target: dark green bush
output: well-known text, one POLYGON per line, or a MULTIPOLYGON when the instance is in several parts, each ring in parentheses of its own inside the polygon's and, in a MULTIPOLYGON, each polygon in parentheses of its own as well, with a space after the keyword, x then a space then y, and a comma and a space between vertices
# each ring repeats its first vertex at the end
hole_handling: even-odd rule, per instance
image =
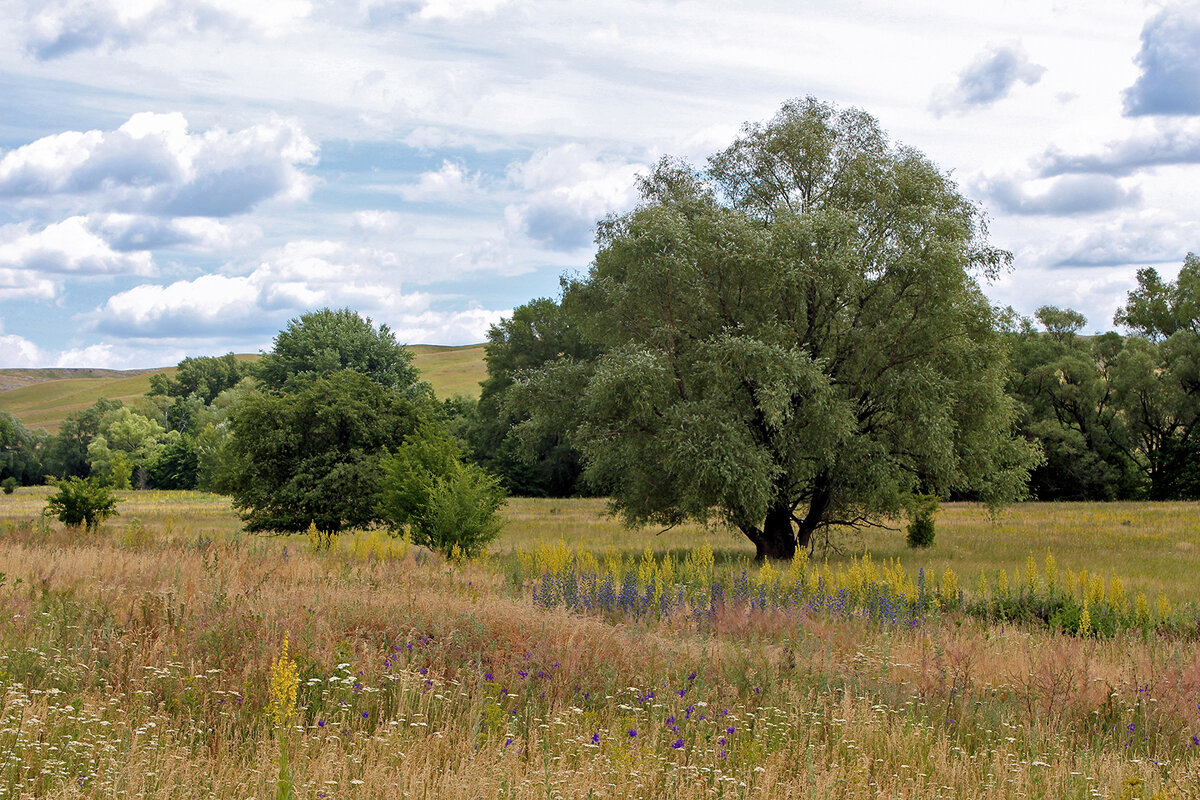
POLYGON ((934 544, 935 532, 934 516, 939 506, 939 499, 937 495, 914 495, 910 502, 909 515, 910 520, 908 525, 906 538, 908 546, 914 548, 928 548, 934 544))
POLYGON ((8 476, 2 481, 0 481, 0 486, 5 494, 11 495, 18 485, 17 479, 13 476, 8 476))

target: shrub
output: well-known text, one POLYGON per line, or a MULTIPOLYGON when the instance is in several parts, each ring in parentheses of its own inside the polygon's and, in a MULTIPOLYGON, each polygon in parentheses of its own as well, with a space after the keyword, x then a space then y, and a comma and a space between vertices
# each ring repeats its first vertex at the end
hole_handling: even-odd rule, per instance
POLYGON ((414 543, 428 547, 448 557, 475 557, 498 535, 503 524, 497 512, 504 502, 505 495, 498 478, 477 465, 462 462, 458 445, 442 428, 426 423, 404 441, 394 454, 383 459, 380 516, 394 530, 407 529, 414 543))
POLYGON ((909 506, 909 515, 910 519, 907 529, 906 543, 913 548, 927 548, 933 546, 935 535, 934 516, 939 506, 939 499, 937 495, 914 495, 909 506))
POLYGON ((111 493, 108 487, 103 486, 93 479, 84 480, 73 476, 70 480, 59 481, 55 485, 58 492, 49 497, 42 515, 55 517, 62 523, 71 527, 83 526, 90 532, 95 532, 103 520, 117 514, 116 507, 117 500, 111 493))
POLYGON ((1 481, 0 482, 0 486, 5 494, 12 495, 18 484, 17 480, 14 476, 10 476, 1 481))

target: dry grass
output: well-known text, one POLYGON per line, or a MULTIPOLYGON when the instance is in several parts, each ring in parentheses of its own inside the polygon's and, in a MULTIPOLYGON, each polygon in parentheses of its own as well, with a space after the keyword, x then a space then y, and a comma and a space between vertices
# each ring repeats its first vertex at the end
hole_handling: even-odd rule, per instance
MULTIPOLYGON (((303 537, 255 537, 242 534, 224 499, 184 493, 129 493, 119 516, 92 538, 36 520, 45 493, 21 490, 0 504, 0 798, 275 797, 278 747, 265 710, 269 669, 287 632, 300 674, 299 707, 288 736, 298 798, 692 797, 1198 797, 1200 782, 1200 662, 1194 643, 1151 636, 1085 640, 945 615, 913 630, 884 629, 830 618, 732 611, 704 629, 679 619, 613 624, 563 611, 543 612, 507 588, 500 557, 456 568, 409 547, 388 558, 359 557, 351 546, 314 554, 303 537)), ((1100 519, 1129 517, 1140 547, 1170 540, 1172 519, 1195 535, 1191 506, 1026 507, 998 523, 974 523, 974 509, 953 506, 942 518, 932 559, 960 565, 1012 559, 1092 536, 1079 555, 1101 564, 1123 540, 1092 533, 1100 519), (1011 556, 992 542, 995 524, 1031 539, 1011 556), (1051 524, 1067 511, 1080 529, 1051 524)), ((502 553, 565 537, 596 549, 683 548, 695 532, 629 531, 596 516, 593 501, 514 502, 502 553)), ((744 550, 734 539, 713 542, 734 563, 744 550)), ((1167 576, 1163 587, 1182 592, 1184 581, 1167 576)))

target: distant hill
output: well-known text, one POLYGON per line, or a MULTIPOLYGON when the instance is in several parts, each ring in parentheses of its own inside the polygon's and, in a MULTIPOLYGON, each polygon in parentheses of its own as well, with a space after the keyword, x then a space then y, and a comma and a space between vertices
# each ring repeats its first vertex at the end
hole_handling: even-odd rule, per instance
MULTIPOLYGON (((172 375, 175 367, 141 370, 67 369, 0 369, 0 411, 9 412, 29 428, 55 432, 66 415, 90 406, 103 397, 128 402, 144 395, 150 389, 150 375, 161 372, 172 375)), ((458 396, 479 397, 479 382, 487 377, 483 344, 461 346, 412 345, 414 362, 424 379, 430 382, 439 398, 458 396)), ((238 358, 257 359, 258 355, 243 355, 238 358)))

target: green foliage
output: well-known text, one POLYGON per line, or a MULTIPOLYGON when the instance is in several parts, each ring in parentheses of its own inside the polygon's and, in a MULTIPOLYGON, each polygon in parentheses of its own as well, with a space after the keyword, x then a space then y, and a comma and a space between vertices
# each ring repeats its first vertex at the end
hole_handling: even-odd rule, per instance
POLYGON ((0 479, 16 481, 14 485, 29 484, 39 481, 44 472, 41 450, 44 438, 31 432, 8 412, 0 412, 0 479))
POLYGON ((1012 365, 1008 391, 1021 405, 1020 424, 1025 435, 1041 447, 1045 459, 1031 472, 1030 487, 1032 495, 1045 500, 1122 499, 1138 495, 1142 481, 1135 461, 1131 458, 1127 418, 1118 405, 1112 382, 1115 363, 1126 342, 1117 333, 1088 338, 1078 335, 1087 320, 1075 311, 1045 305, 1035 313, 1046 332, 1036 331, 1031 320, 1020 320, 1018 328, 1010 334, 1012 365))
POLYGON ((55 517, 64 524, 71 527, 84 527, 89 532, 95 532, 104 519, 117 515, 116 506, 118 501, 111 493, 109 488, 92 479, 72 478, 55 483, 56 493, 49 496, 43 515, 55 517))
POLYGON ((909 501, 908 505, 909 521, 906 533, 906 540, 909 547, 914 548, 928 548, 934 544, 935 534, 935 523, 934 518, 940 504, 940 499, 937 495, 926 494, 914 495, 909 501))
POLYGON ((528 418, 528 414, 506 402, 509 389, 517 377, 561 359, 592 359, 598 352, 597 347, 583 339, 577 327, 571 324, 560 305, 551 299, 539 298, 514 309, 512 316, 491 327, 485 349, 488 377, 482 384, 479 402, 462 433, 470 445, 473 459, 499 476, 509 491, 523 496, 567 496, 578 493, 582 466, 578 452, 559 431, 548 431, 524 448, 510 433, 514 427, 528 418))
POLYGON ((790 102, 767 125, 750 125, 730 148, 712 157, 704 173, 664 159, 642 185, 642 203, 634 212, 599 223, 599 250, 587 277, 566 283, 562 306, 585 340, 596 342, 602 354, 590 361, 559 359, 519 382, 513 392, 529 418, 518 427, 529 442, 555 431, 565 432, 585 458, 587 478, 611 490, 614 506, 629 521, 671 525, 687 519, 709 520, 715 511, 754 542, 759 557, 788 557, 832 525, 853 525, 896 513, 918 486, 939 494, 966 493, 993 504, 1021 496, 1037 452, 1013 433, 1016 406, 1004 393, 1006 354, 994 314, 972 275, 994 275, 1011 257, 987 244, 981 214, 935 166, 911 149, 891 146, 873 118, 856 109, 842 111, 810 99, 790 102))
POLYGON ((254 372, 252 362, 240 360, 231 352, 219 357, 187 357, 180 361, 173 378, 160 373, 150 376, 151 388, 149 394, 184 399, 195 395, 204 405, 211 404, 218 394, 234 386, 254 372))
POLYGON ((476 464, 463 463, 458 445, 444 430, 426 422, 391 455, 384 458, 381 464, 383 474, 379 514, 392 529, 408 528, 414 543, 429 547, 448 557, 475 557, 499 534, 503 523, 497 511, 504 503, 505 494, 498 479, 476 464))
POLYGON ((333 310, 325 308, 289 321, 288 326, 275 337, 273 351, 265 355, 257 364, 256 373, 266 386, 273 389, 294 389, 306 382, 344 370, 351 370, 361 373, 383 387, 415 396, 429 393, 428 385, 419 382, 410 351, 398 344, 394 335, 385 324, 376 329, 369 318, 364 319, 348 308, 333 310))
POLYGON ((100 431, 101 418, 108 413, 123 406, 121 401, 102 398, 90 407, 68 415, 61 425, 58 433, 47 442, 45 466, 48 473, 61 477, 86 477, 91 474, 91 464, 88 454, 88 447, 92 440, 100 431))
POLYGON ((10 495, 14 493, 15 489, 19 484, 16 478, 12 476, 9 476, 0 481, 0 486, 5 494, 10 495))
POLYGON ((164 445, 146 465, 147 478, 152 488, 165 489, 191 489, 196 487, 198 478, 199 460, 194 439, 190 436, 173 431, 168 434, 164 445))
POLYGON ((346 527, 366 527, 378 521, 379 459, 384 450, 395 450, 415 427, 420 411, 415 402, 357 372, 345 371, 307 381, 294 391, 280 393, 256 391, 247 395, 233 408, 230 420, 232 435, 224 458, 229 471, 223 478, 250 531, 305 531, 311 522, 322 532, 336 532, 346 527))

